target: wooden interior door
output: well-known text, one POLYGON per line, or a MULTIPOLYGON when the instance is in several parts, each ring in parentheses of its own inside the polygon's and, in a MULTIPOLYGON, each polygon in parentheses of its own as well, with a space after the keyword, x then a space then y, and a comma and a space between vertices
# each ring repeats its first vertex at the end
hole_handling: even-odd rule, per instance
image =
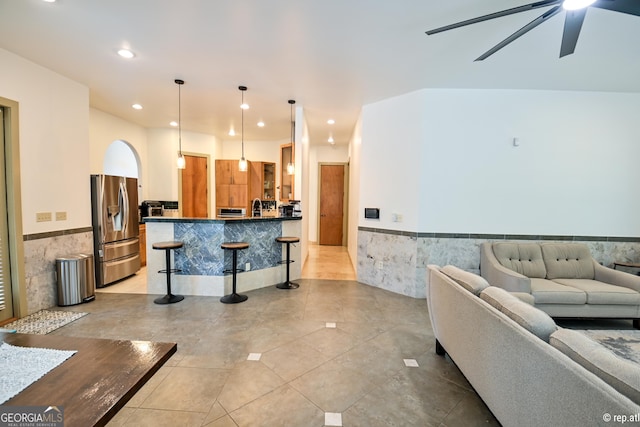
POLYGON ((343 242, 344 204, 344 195, 345 165, 320 165, 320 208, 319 245, 326 245, 341 246, 343 242))
POLYGON ((186 217, 201 218, 208 218, 208 159, 204 157, 184 155, 186 167, 181 171, 182 175, 182 216, 186 217))
POLYGON ((5 160, 4 156, 5 150, 4 109, 0 105, 0 211, 2 214, 0 216, 0 324, 14 317, 12 290, 10 271, 9 239, 7 217, 5 167, 5 160))

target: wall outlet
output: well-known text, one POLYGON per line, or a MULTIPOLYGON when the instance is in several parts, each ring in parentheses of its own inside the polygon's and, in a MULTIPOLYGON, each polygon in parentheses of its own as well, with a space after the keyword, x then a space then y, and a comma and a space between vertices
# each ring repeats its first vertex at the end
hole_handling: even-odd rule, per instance
POLYGON ((52 216, 51 212, 38 212, 40 213, 36 213, 36 222, 45 222, 50 221, 52 220, 52 216))
POLYGON ((55 217, 56 221, 63 221, 67 220, 67 212, 65 211, 61 211, 63 212, 57 212, 55 213, 55 217))
POLYGON ((392 222, 402 222, 403 220, 403 215, 398 213, 392 213, 392 222))
POLYGON ((250 271, 251 266, 249 262, 248 261, 245 265, 245 271, 250 271))
POLYGON ((376 261, 375 263, 375 267, 379 270, 380 270, 384 268, 384 264, 383 261, 376 261))

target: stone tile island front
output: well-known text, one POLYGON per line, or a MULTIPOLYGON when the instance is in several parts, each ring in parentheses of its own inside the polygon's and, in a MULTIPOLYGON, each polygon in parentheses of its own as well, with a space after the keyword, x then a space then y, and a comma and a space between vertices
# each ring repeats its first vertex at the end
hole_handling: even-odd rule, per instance
MULTIPOLYGON (((183 247, 172 254, 172 268, 181 270, 172 277, 172 293, 183 295, 220 296, 228 294, 231 289, 231 275, 225 275, 224 270, 231 269, 231 254, 220 247, 223 242, 242 241, 249 243, 249 248, 238 252, 238 267, 247 270, 238 275, 237 292, 242 292, 274 285, 285 281, 286 268, 278 262, 285 257, 285 245, 275 241, 276 237, 287 236, 301 237, 301 217, 226 218, 221 219, 160 217, 150 217, 143 219, 146 225, 147 269, 147 293, 152 294, 166 294, 166 275, 157 272, 165 268, 165 252, 152 249, 153 243, 165 241, 180 241, 184 243, 183 247)), ((301 254, 300 245, 292 245, 290 272, 291 280, 299 279, 301 275, 301 254)))

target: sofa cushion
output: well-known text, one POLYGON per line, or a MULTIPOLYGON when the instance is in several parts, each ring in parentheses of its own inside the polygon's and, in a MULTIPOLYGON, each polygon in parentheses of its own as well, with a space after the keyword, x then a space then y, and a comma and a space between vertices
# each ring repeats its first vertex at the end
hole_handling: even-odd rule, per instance
POLYGON ((508 292, 500 288, 494 286, 490 286, 481 292, 480 297, 482 299, 507 316, 521 326, 544 341, 548 342, 550 334, 557 330, 557 326, 550 316, 538 309, 522 301, 508 292))
POLYGON ((485 288, 489 287, 489 283, 482 277, 451 265, 447 265, 440 270, 442 272, 451 278, 467 290, 477 296, 485 288))
POLYGON ((531 289, 536 304, 571 304, 582 305, 586 304, 587 298, 586 293, 579 289, 572 287, 563 285, 554 281, 543 279, 531 279, 531 289))
POLYGON ((500 264, 509 269, 530 278, 545 278, 547 273, 539 244, 527 243, 493 243, 493 252, 500 264))
POLYGON ((573 330, 560 328, 550 336, 550 344, 579 364, 600 378, 612 387, 635 402, 640 404, 640 366, 630 361, 619 357, 601 345, 582 334, 573 330))
POLYGON ((512 295, 516 297, 522 301, 530 305, 535 305, 535 299, 533 295, 528 293, 520 292, 510 292, 511 294, 512 295))
POLYGON ((558 278, 583 279, 594 279, 594 272, 593 261, 588 247, 583 244, 566 243, 566 244, 549 243, 541 244, 542 255, 547 273, 546 278, 552 280, 558 278))
POLYGON ((554 279, 555 282, 581 290, 586 292, 587 304, 637 305, 640 305, 640 293, 631 289, 594 280, 582 279, 554 279))

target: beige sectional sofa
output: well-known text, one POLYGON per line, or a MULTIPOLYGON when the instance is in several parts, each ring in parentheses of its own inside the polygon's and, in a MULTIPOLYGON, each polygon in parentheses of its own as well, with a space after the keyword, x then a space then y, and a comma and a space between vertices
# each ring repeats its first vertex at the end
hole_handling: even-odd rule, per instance
POLYGON ((555 318, 620 318, 633 319, 634 327, 640 329, 640 277, 603 266, 593 259, 587 246, 579 243, 537 243, 489 242, 481 244, 481 274, 491 285, 503 288, 555 318))
POLYGON ((618 357, 600 345, 578 332, 557 327, 549 315, 499 288, 490 286, 484 278, 451 266, 443 267, 429 266, 427 285, 428 308, 436 340, 436 352, 441 355, 448 354, 502 425, 507 426, 584 426, 607 425, 607 414, 630 416, 640 413, 640 366, 618 357))

